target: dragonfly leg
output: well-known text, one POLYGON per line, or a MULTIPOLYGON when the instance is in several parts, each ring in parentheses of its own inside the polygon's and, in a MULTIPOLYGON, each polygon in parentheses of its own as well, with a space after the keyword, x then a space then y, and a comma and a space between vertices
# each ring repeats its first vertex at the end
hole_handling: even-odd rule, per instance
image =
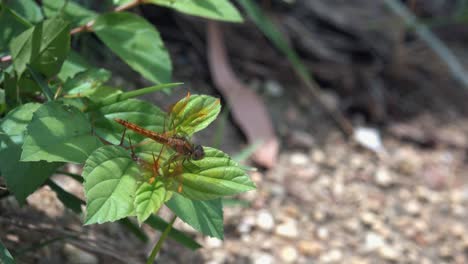
POLYGON ((120 140, 120 142, 118 146, 123 146, 124 140, 126 133, 127 129, 128 128, 124 127, 124 130, 120 140))
POLYGON ((150 184, 152 184, 154 182, 156 178, 159 174, 160 163, 160 159, 162 154, 162 152, 165 146, 164 144, 161 148, 157 158, 156 159, 153 151, 152 153, 153 163, 152 170, 153 174, 151 178, 150 179, 150 184))

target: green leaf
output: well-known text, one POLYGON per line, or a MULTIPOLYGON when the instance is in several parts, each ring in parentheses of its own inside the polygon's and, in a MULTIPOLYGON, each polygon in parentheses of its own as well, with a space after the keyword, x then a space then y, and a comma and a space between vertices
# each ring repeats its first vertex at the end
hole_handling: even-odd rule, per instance
POLYGON ((50 102, 43 105, 35 112, 32 120, 28 127, 28 133, 23 145, 23 152, 21 156, 21 161, 37 161, 41 160, 50 161, 60 161, 78 163, 83 163, 93 151, 102 145, 98 138, 92 135, 91 126, 85 115, 75 107, 61 104, 57 102, 50 102))
POLYGON ((155 181, 154 183, 150 184, 146 182, 140 185, 136 192, 135 203, 136 214, 139 222, 141 223, 145 221, 151 214, 159 210, 159 209, 163 204, 165 200, 166 191, 162 182, 160 181, 155 181))
POLYGON ((82 57, 77 53, 72 50, 71 50, 67 58, 64 62, 60 71, 58 74, 58 78, 62 81, 66 81, 67 79, 72 77, 76 75, 78 73, 86 70, 86 69, 90 68, 90 66, 83 57, 82 57))
POLYGON ((64 17, 68 20, 71 21, 73 26, 83 25, 88 22, 94 19, 98 14, 91 10, 85 8, 73 1, 69 0, 43 0, 43 6, 44 12, 47 17, 54 17, 60 15, 64 17))
POLYGON ((36 3, 35 1, 31 0, 16 0, 14 1, 5 1, 7 2, 7 6, 29 21, 33 23, 37 23, 43 20, 43 16, 40 8, 36 3))
POLYGON ((33 114, 41 105, 36 103, 29 103, 14 109, 5 116, 0 124, 0 129, 5 134, 0 134, 0 166, 2 175, 5 179, 9 190, 11 190, 20 204, 24 204, 26 197, 40 187, 48 177, 54 173, 56 169, 62 165, 61 163, 33 162, 20 162, 21 153, 22 151, 21 147, 24 138, 27 125, 31 121, 33 114))
MULTIPOLYGON (((20 98, 17 96, 19 95, 17 91, 17 81, 16 77, 14 73, 8 72, 8 69, 4 71, 3 72, 3 83, 2 83, 5 90, 5 99, 8 106, 12 108, 17 105, 19 104, 20 98)), ((10 65, 9 69, 13 69, 10 65)))
POLYGON ((63 62, 67 56, 70 46, 69 24, 62 19, 57 17, 44 21, 22 33, 11 41, 10 46, 11 54, 13 58, 13 63, 15 70, 19 77, 25 71, 27 63, 34 69, 49 78, 59 72, 63 62))
POLYGON ((212 148, 204 147, 205 157, 200 160, 193 160, 183 163, 184 169, 181 174, 175 175, 165 172, 165 175, 169 180, 166 187, 174 191, 178 191, 180 184, 183 188, 181 194, 187 198, 195 200, 213 200, 225 196, 238 194, 247 191, 255 189, 255 185, 243 169, 226 154, 219 150, 212 148))
POLYGON ((166 83, 168 84, 164 84, 156 85, 122 93, 118 94, 115 94, 115 95, 96 102, 89 107, 88 110, 92 110, 105 106, 126 100, 132 98, 140 96, 158 91, 163 90, 167 88, 172 88, 180 85, 183 83, 166 83))
POLYGON ((131 67, 142 75, 147 79, 155 83, 165 83, 170 82, 172 70, 169 54, 164 45, 157 30, 149 22, 137 15, 129 13, 122 12, 120 13, 109 13, 99 16, 96 20, 93 26, 94 31, 97 35, 105 44, 131 67))
POLYGON ((171 109, 171 125, 170 130, 174 129, 178 133, 189 136, 196 132, 206 128, 210 123, 214 121, 220 112, 221 108, 219 100, 213 97, 205 95, 193 95, 187 98, 187 97, 177 102, 171 109))
POLYGON ((0 4, 0 25, 2 25, 2 30, 0 30, 0 53, 7 53, 10 41, 19 34, 31 26, 29 24, 25 19, 21 17, 15 12, 3 4, 0 4))
MULTIPOLYGON (((23 144, 24 135, 26 131, 27 126, 31 120, 35 111, 42 105, 38 103, 28 103, 16 108, 8 113, 1 121, 0 126, 4 133, 9 136, 12 143, 17 144, 23 144)), ((0 150, 3 150, 3 145, 0 145, 0 150)))
POLYGON ((28 65, 26 65, 28 72, 32 77, 32 78, 35 82, 35 84, 39 86, 43 93, 46 97, 48 101, 52 101, 54 96, 54 95, 48 84, 44 79, 43 76, 38 73, 32 68, 28 65))
POLYGON ((196 201, 188 199, 178 194, 174 194, 171 200, 166 203, 166 204, 180 219, 205 235, 222 239, 224 234, 223 217, 223 211, 221 199, 205 201, 196 201))
POLYGON ((137 180, 140 176, 140 172, 139 168, 130 155, 129 151, 117 146, 103 146, 92 153, 87 161, 83 171, 84 185, 87 204, 85 224, 102 223, 110 221, 115 221, 128 216, 135 215, 134 202, 135 196, 138 186, 137 180))
POLYGON ((243 20, 237 9, 227 0, 150 0, 146 2, 148 2, 159 5, 174 9, 180 12, 192 15, 199 16, 211 19, 226 21, 231 22, 242 22, 243 20))
MULTIPOLYGON (((101 108, 91 113, 92 118, 95 129, 95 133, 106 140, 114 144, 119 144, 124 128, 125 127, 114 121, 115 118, 119 118, 136 124, 147 129, 159 132, 163 132, 164 125, 165 113, 155 106, 147 102, 136 99, 130 99, 124 101, 109 105, 101 108)), ((126 134, 132 138, 132 142, 136 143, 144 139, 144 137, 128 130, 126 134)))
MULTIPOLYGON (((182 245, 192 250, 195 250, 200 248, 203 247, 199 244, 193 239, 189 237, 182 232, 178 230, 173 227, 170 231, 169 233, 169 237, 173 239, 182 245)), ((150 216, 146 221, 145 223, 152 227, 154 229, 161 231, 165 230, 168 224, 165 220, 156 215, 150 215, 150 216)))
POLYGON ((8 250, 3 244, 1 240, 0 241, 0 263, 3 264, 14 264, 15 262, 15 261, 12 256, 8 250))
POLYGON ((69 79, 65 82, 63 86, 63 90, 67 92, 69 95, 76 94, 86 95, 92 93, 95 89, 99 87, 111 78, 111 73, 104 69, 90 68, 82 72, 76 74, 73 78, 69 79))
POLYGON ((85 203, 80 199, 71 193, 68 192, 58 185, 53 181, 49 179, 48 181, 47 179, 47 184, 57 195, 57 196, 61 202, 65 205, 65 207, 70 209, 76 213, 78 214, 81 213, 81 205, 85 203))

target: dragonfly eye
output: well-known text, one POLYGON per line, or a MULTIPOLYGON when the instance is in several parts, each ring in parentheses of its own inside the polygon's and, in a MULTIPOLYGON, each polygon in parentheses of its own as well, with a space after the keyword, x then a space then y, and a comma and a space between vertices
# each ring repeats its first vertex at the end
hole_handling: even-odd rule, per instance
POLYGON ((201 145, 197 145, 194 147, 194 151, 192 153, 191 158, 194 160, 199 160, 203 158, 204 158, 205 154, 202 146, 201 145))

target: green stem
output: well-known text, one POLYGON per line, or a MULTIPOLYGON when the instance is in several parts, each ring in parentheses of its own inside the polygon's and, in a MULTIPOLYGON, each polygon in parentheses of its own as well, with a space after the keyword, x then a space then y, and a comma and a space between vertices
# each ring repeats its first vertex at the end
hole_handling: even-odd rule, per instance
POLYGON ((158 252, 159 252, 161 248, 163 243, 171 230, 174 223, 177 218, 177 215, 174 215, 169 224, 161 235, 160 239, 159 240, 154 247, 152 251, 150 256, 147 261, 146 264, 150 264, 154 263, 154 261, 158 252))

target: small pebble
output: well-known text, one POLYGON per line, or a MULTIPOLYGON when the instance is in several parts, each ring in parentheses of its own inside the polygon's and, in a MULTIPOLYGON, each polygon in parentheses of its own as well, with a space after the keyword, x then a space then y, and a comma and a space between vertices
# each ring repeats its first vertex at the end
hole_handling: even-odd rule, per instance
POLYGON ((333 249, 324 254, 320 257, 320 262, 325 263, 337 263, 341 261, 343 257, 343 253, 339 250, 337 249, 333 249))
POLYGON ((275 227, 275 234, 288 238, 297 238, 299 234, 299 233, 296 220, 292 219, 288 219, 283 223, 275 227))
POLYGON ((298 252, 294 247, 290 246, 286 246, 282 248, 280 252, 280 258, 286 263, 292 263, 296 261, 298 257, 298 252))
POLYGON ((257 255, 255 253, 253 257, 253 262, 251 263, 258 264, 274 264, 275 262, 275 258, 271 255, 266 253, 262 253, 257 255))
POLYGON ((390 171, 386 168, 382 167, 378 169, 375 175, 375 180, 378 186, 386 188, 386 187, 390 187, 394 183, 393 178, 390 171))
POLYGON ((406 211, 410 214, 415 216, 420 214, 422 208, 420 204, 417 200, 411 200, 405 204, 404 207, 406 211))
POLYGON ((261 230, 266 231, 270 231, 274 229, 275 223, 272 214, 266 210, 261 210, 257 215, 256 220, 256 224, 261 230))
POLYGON ((317 237, 322 240, 327 240, 329 237, 329 231, 328 229, 324 227, 320 227, 317 231, 317 237))
POLYGON ((313 162, 316 163, 323 163, 325 161, 326 157, 325 153, 321 150, 319 149, 314 149, 311 154, 313 162))
POLYGON ((369 232, 366 234, 365 243, 365 247, 366 251, 373 251, 378 249, 384 246, 385 244, 385 242, 383 238, 379 235, 373 232, 369 232))
POLYGON ((393 247, 388 246, 384 246, 380 248, 379 253, 380 257, 388 261, 396 261, 400 259, 400 252, 393 248, 393 247))
POLYGON ((318 256, 323 251, 323 247, 319 242, 303 240, 299 242, 298 247, 301 254, 311 256, 318 256))
POLYGON ((291 165, 298 166, 303 166, 309 163, 310 162, 308 158, 305 154, 297 152, 298 153, 293 153, 290 157, 290 161, 291 165))
POLYGON ((220 248, 222 246, 223 242, 223 241, 217 238, 207 236, 205 239, 205 244, 207 248, 220 248))

